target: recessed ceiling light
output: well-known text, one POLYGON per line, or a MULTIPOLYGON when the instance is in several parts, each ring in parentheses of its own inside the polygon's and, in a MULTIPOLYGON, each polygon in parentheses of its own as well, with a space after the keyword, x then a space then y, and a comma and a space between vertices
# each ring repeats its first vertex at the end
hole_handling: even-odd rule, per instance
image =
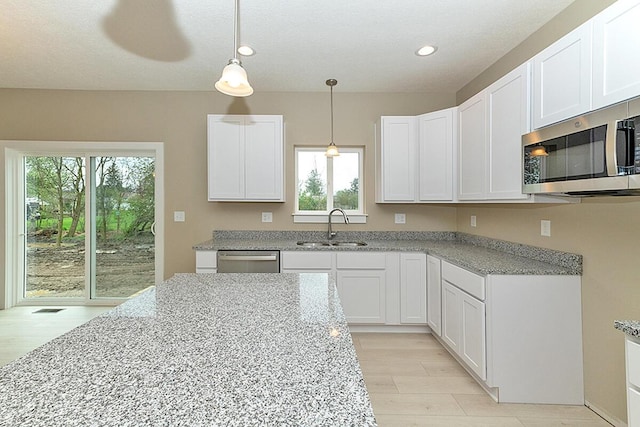
POLYGON ((430 45, 426 45, 415 51, 416 55, 421 56, 427 56, 432 54, 436 52, 438 47, 430 45))
POLYGON ((238 48, 238 53, 243 56, 251 56, 255 54, 255 53, 254 49, 248 46, 244 45, 238 48))

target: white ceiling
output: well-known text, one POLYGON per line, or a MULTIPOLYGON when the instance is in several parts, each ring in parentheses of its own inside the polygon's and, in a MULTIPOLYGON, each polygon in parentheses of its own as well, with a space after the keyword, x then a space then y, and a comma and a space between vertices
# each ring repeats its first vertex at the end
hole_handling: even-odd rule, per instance
MULTIPOLYGON (((569 5, 572 0, 240 0, 240 41, 254 47, 257 55, 241 59, 256 92, 304 91, 326 91, 325 79, 338 79, 337 92, 455 92, 569 5), (438 52, 430 57, 418 57, 413 53, 424 44, 437 44, 438 52)), ((99 90, 211 90, 233 52, 233 0, 3 0, 0 16, 0 88, 94 89, 99 90)))

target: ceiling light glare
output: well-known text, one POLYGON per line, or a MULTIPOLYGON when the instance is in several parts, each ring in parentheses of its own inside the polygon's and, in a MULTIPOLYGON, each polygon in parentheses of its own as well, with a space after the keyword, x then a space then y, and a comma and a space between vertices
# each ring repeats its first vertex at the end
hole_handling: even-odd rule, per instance
POLYGON ((438 47, 430 45, 426 45, 415 51, 416 55, 421 56, 427 56, 432 54, 436 52, 438 47))
POLYGON ((240 55, 245 56, 253 56, 255 53, 254 49, 249 46, 243 45, 244 46, 240 46, 237 51, 240 55))

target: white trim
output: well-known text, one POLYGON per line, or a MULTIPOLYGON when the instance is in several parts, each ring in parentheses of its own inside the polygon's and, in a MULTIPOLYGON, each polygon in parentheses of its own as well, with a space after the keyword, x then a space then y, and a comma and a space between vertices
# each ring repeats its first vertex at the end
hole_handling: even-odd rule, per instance
MULTIPOLYGON (((294 222, 323 222, 321 221, 311 221, 300 218, 298 221, 298 216, 309 215, 318 215, 318 213, 309 211, 299 211, 298 200, 299 196, 298 173, 298 152, 311 152, 324 153, 327 147, 307 146, 294 146, 294 186, 294 198, 296 212, 294 214, 294 222)), ((360 146, 356 147, 345 147, 341 146, 340 149, 343 153, 354 153, 358 154, 358 183, 359 187, 358 196, 358 204, 359 210, 345 210, 349 218, 356 215, 365 216, 364 209, 364 154, 365 148, 360 146)), ((327 210, 324 215, 326 216, 329 210, 333 209, 333 157, 326 157, 327 183, 327 210)), ((366 217, 362 222, 354 221, 354 223, 366 223, 366 217)))
MULTIPOLYGON (((294 223, 328 223, 328 212, 322 213, 321 212, 315 213, 298 212, 292 214, 294 223)), ((352 213, 346 212, 350 223, 355 224, 365 224, 367 221, 367 214, 352 213)), ((340 215, 334 214, 332 217, 332 224, 345 224, 344 218, 340 215)))
POLYGON ((91 299, 85 288, 85 297, 71 298, 49 298, 27 299, 17 293, 17 288, 24 280, 24 265, 20 263, 24 249, 24 232, 16 234, 17 230, 24 229, 24 206, 21 202, 23 194, 23 167, 19 164, 22 158, 29 155, 46 156, 72 155, 85 158, 104 155, 154 157, 155 168, 155 285, 164 281, 164 144, 160 142, 106 142, 84 141, 36 141, 0 140, 0 147, 4 148, 5 184, 5 266, 4 283, 0 285, 0 309, 20 305, 116 305, 127 299, 123 298, 99 298, 91 299))

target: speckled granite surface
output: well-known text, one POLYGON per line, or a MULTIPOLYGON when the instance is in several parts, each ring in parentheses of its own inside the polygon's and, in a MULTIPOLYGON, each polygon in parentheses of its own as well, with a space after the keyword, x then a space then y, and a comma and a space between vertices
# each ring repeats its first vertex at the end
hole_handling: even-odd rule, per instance
POLYGON ((321 232, 271 231, 215 231, 211 240, 195 245, 193 249, 206 250, 260 249, 295 251, 311 250, 332 251, 419 251, 434 255, 481 275, 495 274, 506 275, 582 275, 582 256, 580 255, 460 233, 446 232, 357 232, 339 231, 336 241, 365 241, 367 246, 360 247, 305 247, 297 245, 297 241, 326 241, 326 233, 321 232))
POLYGON ((376 426, 374 416, 332 277, 322 274, 224 274, 210 275, 180 274, 97 318, 48 343, 0 369, 0 426, 342 426, 376 426))
POLYGON ((615 320, 614 325, 615 329, 621 330, 626 334, 633 337, 640 338, 640 321, 628 320, 615 320))

